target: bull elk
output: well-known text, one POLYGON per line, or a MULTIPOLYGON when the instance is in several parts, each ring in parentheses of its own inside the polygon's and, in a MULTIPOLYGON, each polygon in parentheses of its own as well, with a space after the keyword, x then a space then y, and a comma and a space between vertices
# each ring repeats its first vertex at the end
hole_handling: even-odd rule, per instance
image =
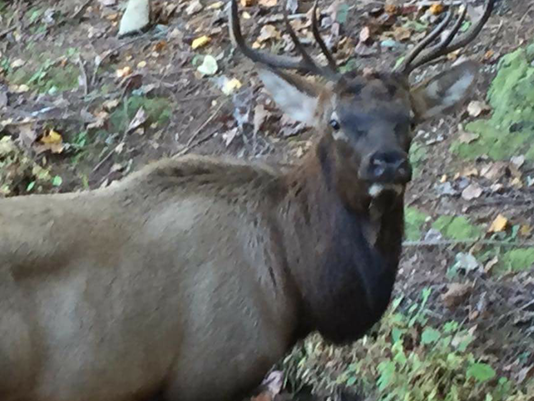
POLYGON ((271 55, 247 47, 241 33, 236 0, 230 6, 230 33, 239 50, 258 65, 260 78, 283 112, 316 128, 319 138, 299 164, 287 171, 261 164, 196 156, 164 160, 148 166, 111 187, 81 193, 23 196, 0 200, 0 400, 5 401, 132 401, 154 399, 169 401, 234 401, 256 386, 271 366, 305 335, 315 330, 335 344, 354 342, 380 319, 390 300, 400 256, 403 233, 403 193, 411 175, 408 155, 413 124, 446 112, 463 100, 476 79, 477 64, 465 61, 415 87, 410 86, 408 76, 415 68, 468 44, 479 33, 492 11, 494 0, 488 0, 482 17, 465 34, 457 36, 465 16, 465 8, 447 33, 442 35, 452 20, 452 11, 405 59, 395 72, 338 75, 335 61, 319 35, 314 8, 312 31, 329 65, 321 66, 306 52, 288 22, 287 27, 301 58, 271 55), (324 83, 313 83, 287 69, 324 77, 324 83))

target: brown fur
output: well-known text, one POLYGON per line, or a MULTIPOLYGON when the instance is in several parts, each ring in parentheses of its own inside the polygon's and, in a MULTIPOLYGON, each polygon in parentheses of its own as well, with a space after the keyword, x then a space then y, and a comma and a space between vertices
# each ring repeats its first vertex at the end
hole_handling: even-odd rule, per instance
MULTIPOLYGON (((365 220, 365 215, 353 215, 342 205, 328 179, 334 162, 330 153, 319 158, 316 152, 328 145, 322 140, 301 165, 284 174, 270 167, 195 156, 155 163, 110 188, 74 194, 27 196, 0 200, 0 398, 4 401, 114 401, 142 399, 157 393, 172 401, 230 400, 256 385, 268 369, 301 337, 317 327, 334 341, 347 341, 360 336, 379 316, 382 310, 367 308, 361 279, 354 265, 356 254, 372 263, 385 251, 369 249, 352 218, 365 220), (353 238, 342 238, 352 232, 358 234, 353 238)), ((388 241, 386 270, 376 264, 377 274, 393 274, 400 249, 401 202, 397 204, 395 222, 385 219, 383 224, 396 225, 394 247, 388 241)), ((392 279, 386 280, 378 308, 383 309, 388 301, 392 279)))

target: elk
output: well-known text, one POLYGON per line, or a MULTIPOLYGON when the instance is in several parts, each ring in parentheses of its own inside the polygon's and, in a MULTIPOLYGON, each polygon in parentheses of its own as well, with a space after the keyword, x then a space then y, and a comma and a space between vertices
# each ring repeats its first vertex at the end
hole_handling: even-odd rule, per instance
POLYGON ((283 111, 317 129, 317 141, 300 162, 286 171, 271 165, 190 155, 155 162, 110 187, 79 193, 23 196, 0 200, 0 400, 5 401, 187 401, 236 400, 255 387, 273 364, 299 340, 315 330, 334 344, 350 343, 361 337, 382 315, 389 304, 401 252, 403 232, 403 194, 411 176, 408 158, 412 125, 449 111, 466 97, 476 78, 476 63, 463 62, 413 88, 408 77, 414 69, 469 43, 481 30, 493 9, 493 0, 488 0, 482 18, 463 34, 456 36, 465 17, 465 8, 446 36, 442 35, 452 19, 452 11, 392 72, 338 75, 335 61, 320 37, 314 8, 312 25, 315 38, 329 63, 326 67, 314 62, 288 23, 287 28, 301 57, 291 58, 264 53, 248 47, 242 37, 236 1, 232 0, 230 11, 230 31, 235 45, 258 66, 260 79, 283 111), (316 84, 297 74, 312 73, 325 79, 316 84))

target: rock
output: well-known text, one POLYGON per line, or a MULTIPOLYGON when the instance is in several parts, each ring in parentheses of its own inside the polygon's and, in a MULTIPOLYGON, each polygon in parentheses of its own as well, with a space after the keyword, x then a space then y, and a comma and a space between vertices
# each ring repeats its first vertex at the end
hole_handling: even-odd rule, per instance
POLYGON ((119 33, 119 37, 132 34, 139 33, 149 25, 150 21, 150 7, 149 0, 130 0, 120 22, 119 33))

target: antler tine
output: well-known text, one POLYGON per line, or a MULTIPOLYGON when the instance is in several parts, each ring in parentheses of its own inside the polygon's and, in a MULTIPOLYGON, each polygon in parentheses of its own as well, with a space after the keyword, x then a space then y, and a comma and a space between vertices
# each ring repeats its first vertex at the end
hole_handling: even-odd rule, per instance
POLYGON ((237 0, 232 0, 231 3, 229 21, 230 19, 230 37, 236 47, 238 47, 243 54, 254 62, 260 63, 274 68, 291 69, 296 69, 303 72, 308 72, 307 68, 303 67, 301 60, 292 57, 271 55, 269 54, 254 50, 247 45, 242 35, 238 12, 237 0))
POLYGON ((452 18, 452 12, 449 11, 446 16, 443 20, 435 29, 413 48, 411 52, 406 56, 402 63, 398 66, 397 70, 403 73, 408 74, 412 71, 411 65, 414 59, 432 42, 437 39, 449 24, 452 18))
POLYGON ((319 45, 323 54, 326 58, 328 62, 328 66, 334 74, 337 70, 337 64, 333 56, 326 45, 321 36, 319 31, 317 18, 317 14, 318 0, 315 0, 312 12, 312 30, 314 37, 316 41, 319 45))
POLYGON ((248 46, 245 41, 242 34, 238 13, 238 9, 237 0, 231 0, 229 21, 230 19, 230 37, 235 46, 248 58, 254 62, 262 64, 275 69, 294 69, 303 73, 310 73, 327 76, 328 78, 332 78, 332 74, 315 63, 312 58, 308 55, 288 21, 287 14, 284 7, 284 18, 291 37, 297 49, 303 58, 299 59, 294 57, 275 55, 255 50, 248 46))
POLYGON ((489 18, 493 10, 495 0, 487 0, 483 14, 479 20, 464 34, 456 38, 455 37, 460 29, 467 12, 467 4, 454 27, 444 41, 421 52, 418 57, 414 59, 412 63, 409 67, 408 73, 421 66, 437 58, 450 53, 465 46, 473 40, 478 35, 489 18))
POLYGON ((317 64, 307 52, 304 47, 290 23, 287 13, 287 9, 284 5, 283 10, 283 16, 287 31, 289 34, 295 46, 295 47, 302 57, 303 64, 308 66, 310 72, 313 72, 319 75, 325 75, 325 72, 322 67, 317 64))

